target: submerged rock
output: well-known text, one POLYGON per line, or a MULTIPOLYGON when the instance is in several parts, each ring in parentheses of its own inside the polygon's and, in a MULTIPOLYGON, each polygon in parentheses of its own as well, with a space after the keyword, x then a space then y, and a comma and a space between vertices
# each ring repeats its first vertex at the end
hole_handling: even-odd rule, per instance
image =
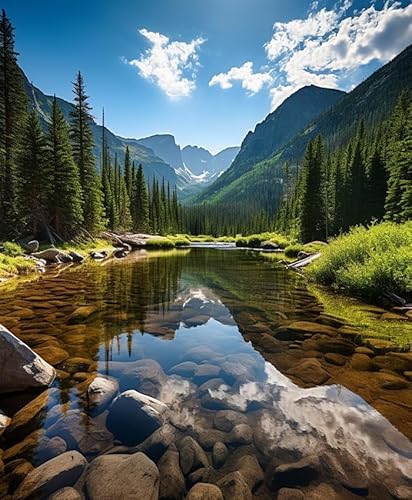
POLYGON ((109 414, 107 420, 107 427, 116 437, 126 444, 136 444, 140 443, 153 433, 154 431, 162 426, 164 422, 164 415, 168 411, 168 407, 159 400, 133 390, 129 390, 120 394, 113 402, 109 410, 109 414))
POLYGON ((114 499, 119 498, 139 498, 147 500, 157 500, 159 493, 159 471, 155 464, 145 455, 139 452, 132 455, 106 455, 96 458, 90 465, 86 474, 85 483, 90 500, 114 499))
POLYGON ((87 466, 87 461, 78 451, 69 451, 44 463, 29 473, 18 488, 13 497, 16 500, 23 500, 29 498, 46 498, 55 491, 67 486, 73 486, 79 478, 87 466))
POLYGON ((296 365, 290 369, 289 369, 287 373, 296 377, 306 383, 318 385, 322 384, 328 380, 329 376, 328 372, 324 369, 318 359, 313 359, 309 358, 301 361, 296 365))
POLYGON ((179 500, 184 497, 185 489, 185 478, 180 468, 179 457, 179 453, 175 445, 171 445, 158 462, 158 467, 160 475, 160 479, 159 498, 166 500, 179 500))
POLYGON ((252 500, 252 494, 242 474, 238 471, 234 471, 218 481, 217 485, 223 493, 225 500, 252 500))
POLYGON ((80 492, 75 489, 71 487, 66 487, 57 491, 51 495, 48 499, 49 500, 83 500, 83 496, 80 492))
POLYGON ((53 381, 55 377, 55 369, 25 344, 4 327, 0 324, 0 393, 8 393, 22 391, 30 389, 49 386, 53 381))
POLYGON ((223 442, 216 442, 213 447, 212 455, 213 463, 216 468, 220 468, 225 462, 227 458, 228 454, 228 450, 226 446, 223 442))
POLYGON ((89 407, 89 411, 93 414, 101 413, 107 407, 117 394, 119 390, 119 385, 116 379, 105 376, 97 376, 89 386, 87 392, 87 399, 89 407))
POLYGON ((181 468, 184 474, 187 475, 191 472, 203 467, 208 467, 209 463, 207 457, 205 453, 199 444, 190 436, 185 436, 187 437, 183 438, 179 445, 180 458, 180 462, 181 468))
POLYGON ((344 487, 358 494, 363 495, 367 493, 368 487, 368 481, 359 464, 349 453, 341 452, 334 454, 326 452, 322 452, 319 457, 320 463, 326 475, 326 477, 335 479, 344 487))
POLYGON ((10 424, 11 420, 11 418, 6 415, 1 409, 0 412, 0 438, 10 424))
POLYGON ((308 485, 312 480, 317 478, 319 473, 319 459, 315 456, 307 456, 296 462, 279 465, 272 470, 267 472, 267 481, 270 488, 275 489, 283 487, 288 487, 299 485, 308 485))
POLYGON ((187 500, 224 500, 224 498, 221 490, 215 485, 204 483, 196 483, 191 489, 187 497, 187 500))

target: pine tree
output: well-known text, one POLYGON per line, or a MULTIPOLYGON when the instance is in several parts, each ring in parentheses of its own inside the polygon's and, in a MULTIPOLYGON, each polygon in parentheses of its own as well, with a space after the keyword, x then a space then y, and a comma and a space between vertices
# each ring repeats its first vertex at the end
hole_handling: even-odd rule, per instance
POLYGON ((24 91, 22 74, 17 64, 17 54, 14 49, 14 29, 4 10, 2 10, 0 21, 0 235, 10 235, 15 232, 16 228, 18 210, 17 203, 17 187, 18 183, 16 163, 20 137, 20 132, 23 125, 27 110, 27 100, 24 91))
POLYGON ((132 193, 132 209, 133 227, 134 231, 144 233, 150 231, 149 214, 149 206, 148 195, 142 165, 140 164, 138 168, 134 182, 132 193))
POLYGON ((50 204, 49 213, 51 225, 57 234, 66 238, 74 234, 83 221, 82 208, 82 196, 80 178, 78 169, 73 157, 69 136, 69 131, 68 126, 60 109, 58 106, 56 98, 54 98, 52 108, 51 121, 48 132, 47 139, 47 158, 51 181, 48 187, 48 192, 50 204))
POLYGON ((22 134, 22 144, 18 160, 18 172, 20 180, 18 193, 19 197, 20 216, 25 226, 29 227, 31 234, 38 237, 44 230, 44 224, 47 219, 48 201, 47 193, 50 185, 50 175, 46 159, 46 141, 36 112, 32 111, 26 118, 22 134))
POLYGON ((98 174, 97 175, 95 160, 93 152, 94 145, 92 131, 90 126, 92 119, 91 110, 85 90, 83 78, 79 70, 77 75, 73 90, 74 94, 74 108, 71 114, 71 123, 70 134, 74 159, 78 167, 83 196, 83 214, 84 224, 87 230, 94 233, 103 228, 104 224, 104 211, 101 186, 98 174))
POLYGON ((366 181, 366 173, 363 155, 364 125, 362 121, 359 126, 355 143, 352 155, 350 159, 347 176, 348 195, 348 212, 347 225, 350 226, 360 223, 366 222, 365 205, 365 200, 364 195, 366 191, 367 182, 366 181))
POLYGON ((133 177, 132 164, 131 164, 129 148, 127 145, 126 147, 124 163, 124 178, 128 195, 130 199, 132 197, 133 177))
POLYGON ((366 223, 373 219, 381 220, 385 213, 384 205, 387 189, 387 173, 383 157, 377 142, 375 142, 374 147, 367 160, 366 168, 367 172, 367 191, 366 196, 364 199, 367 204, 367 214, 366 223))

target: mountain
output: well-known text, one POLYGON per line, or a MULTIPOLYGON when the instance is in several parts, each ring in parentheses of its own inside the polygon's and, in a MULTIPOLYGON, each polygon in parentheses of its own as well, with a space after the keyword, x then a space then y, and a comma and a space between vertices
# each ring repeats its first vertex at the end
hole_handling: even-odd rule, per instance
MULTIPOLYGON (((275 212, 282 192, 283 166, 285 160, 296 166, 303 156, 307 143, 321 133, 327 146, 332 148, 346 144, 347 140, 354 135, 360 119, 364 120, 366 126, 374 126, 386 119, 393 110, 400 92, 404 89, 412 90, 412 46, 410 46, 391 61, 379 69, 349 93, 341 95, 335 105, 320 113, 318 117, 305 124, 293 137, 283 143, 268 157, 253 164, 253 158, 259 158, 259 155, 247 154, 247 147, 252 145, 250 132, 243 142, 240 152, 230 168, 217 181, 207 188, 196 199, 197 201, 220 202, 229 202, 258 203, 261 208, 275 212)), ((266 141, 273 145, 273 138, 267 137, 261 144, 263 149, 269 151, 271 147, 266 146, 266 141)), ((304 92, 313 91, 313 87, 306 87, 304 92)), ((295 113, 305 112, 303 110, 295 109, 295 113)), ((299 91, 288 99, 295 97, 299 91)))
POLYGON ((188 145, 182 149, 176 143, 174 136, 170 134, 159 134, 148 137, 134 140, 137 144, 142 145, 152 150, 154 154, 170 165, 174 168, 178 179, 177 183, 180 199, 186 199, 197 194, 206 186, 218 178, 231 164, 239 150, 239 147, 230 147, 225 149, 214 155, 206 149, 201 147, 188 145))
MULTIPOLYGON (((117 155, 120 163, 123 164, 126 146, 129 146, 131 158, 137 164, 142 163, 146 179, 149 183, 154 177, 161 182, 163 178, 173 187, 177 185, 178 179, 175 171, 169 164, 159 157, 149 148, 140 143, 134 139, 127 139, 117 136, 105 126, 105 135, 112 156, 117 155)), ((29 100, 29 106, 37 111, 44 129, 50 121, 53 96, 46 95, 31 83, 23 73, 25 89, 29 100)), ((102 142, 102 127, 93 121, 91 125, 95 146, 94 151, 98 167, 100 165, 102 142)), ((73 105, 61 98, 57 98, 58 103, 66 119, 69 120, 73 105)))
POLYGON ((198 201, 203 201, 215 196, 232 182, 251 169, 257 163, 273 155, 278 149, 289 141, 304 127, 321 113, 341 99, 345 92, 337 90, 318 87, 312 85, 302 88, 289 97, 274 111, 267 116, 264 121, 258 124, 253 132, 249 132, 243 141, 239 152, 231 166, 223 175, 201 194, 198 201))

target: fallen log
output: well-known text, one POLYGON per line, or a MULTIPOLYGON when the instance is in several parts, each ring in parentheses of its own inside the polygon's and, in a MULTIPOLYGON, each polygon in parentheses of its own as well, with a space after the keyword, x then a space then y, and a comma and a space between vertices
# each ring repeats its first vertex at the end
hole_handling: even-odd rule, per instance
POLYGON ((302 259, 300 259, 287 265, 286 267, 290 269, 298 269, 306 266, 312 262, 318 259, 321 255, 321 254, 322 253, 319 252, 312 254, 302 259))

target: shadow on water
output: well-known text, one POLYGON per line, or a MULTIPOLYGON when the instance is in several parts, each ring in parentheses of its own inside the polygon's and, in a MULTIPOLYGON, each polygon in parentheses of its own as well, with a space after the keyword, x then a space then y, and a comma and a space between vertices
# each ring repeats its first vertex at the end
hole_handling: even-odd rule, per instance
MULTIPOLYGON (((188 249, 164 252, 133 252, 128 258, 99 265, 84 265, 59 275, 51 272, 32 284, 2 295, 0 299, 0 322, 56 367, 58 376, 52 388, 36 397, 34 407, 24 406, 34 395, 11 396, 0 399, 0 408, 10 416, 23 406, 20 422, 2 437, 5 463, 22 457, 37 465, 67 449, 78 449, 90 460, 115 444, 115 439, 130 446, 138 443, 127 429, 114 426, 106 427, 107 410, 96 415, 88 408, 87 387, 100 372, 116 379, 122 391, 134 389, 159 399, 171 408, 171 422, 180 434, 193 436, 209 452, 217 440, 226 442, 232 455, 228 462, 231 467, 242 454, 254 454, 265 471, 265 484, 259 488, 259 498, 271 498, 270 489, 277 489, 276 466, 303 460, 314 475, 302 482, 309 490, 323 482, 330 482, 338 493, 341 489, 372 498, 389 498, 411 482, 412 445, 404 434, 411 436, 411 385, 402 375, 411 359, 409 354, 359 351, 343 321, 325 313, 315 296, 308 292, 300 277, 254 253, 205 249, 188 249), (234 423, 246 424, 235 438, 230 431, 234 423), (312 466, 321 460, 321 469, 312 466)), ((291 484, 301 484, 298 470, 291 484)))

